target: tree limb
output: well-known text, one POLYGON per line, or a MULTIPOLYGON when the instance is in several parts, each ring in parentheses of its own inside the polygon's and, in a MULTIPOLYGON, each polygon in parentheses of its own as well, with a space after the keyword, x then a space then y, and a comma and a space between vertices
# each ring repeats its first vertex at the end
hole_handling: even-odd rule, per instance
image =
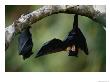
POLYGON ((81 5, 50 5, 48 6, 44 6, 26 15, 21 15, 21 16, 18 20, 14 21, 15 22, 11 25, 5 28, 5 50, 7 50, 11 41, 12 41, 12 38, 14 38, 15 34, 18 33, 24 29, 28 26, 31 25, 36 22, 48 16, 55 14, 62 13, 73 14, 77 14, 83 16, 85 16, 93 20, 94 21, 95 21, 103 25, 104 26, 106 26, 106 13, 101 13, 101 12, 94 9, 93 6, 81 5))

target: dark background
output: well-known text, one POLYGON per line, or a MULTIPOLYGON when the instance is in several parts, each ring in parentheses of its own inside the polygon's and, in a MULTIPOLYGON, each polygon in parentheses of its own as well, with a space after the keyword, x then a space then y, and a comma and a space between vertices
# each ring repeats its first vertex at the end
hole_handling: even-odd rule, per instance
MULTIPOLYGON (((84 52, 80 50, 79 53, 79 58, 68 56, 68 53, 64 51, 46 55, 38 58, 34 58, 36 54, 43 44, 48 41, 54 38, 57 38, 62 40, 65 39, 69 32, 72 28, 73 20, 73 16, 75 15, 70 14, 66 14, 60 13, 62 14, 56 14, 45 18, 32 25, 33 28, 31 29, 34 46, 33 45, 33 50, 34 54, 29 58, 24 61, 22 57, 18 53, 18 36, 20 35, 17 35, 11 43, 8 49, 5 53, 5 71, 10 72, 8 71, 15 72, 38 72, 105 72, 106 70, 106 33, 102 25, 99 24, 86 17, 80 16, 79 17, 79 26, 86 38, 89 50, 89 54, 88 56, 84 54, 84 52)), ((5 6, 5 14, 6 26, 10 25, 11 24, 23 14, 25 14, 29 12, 31 12, 43 6, 33 6, 29 5, 21 6, 23 5, 15 6, 7 6, 9 5, 5 6)))

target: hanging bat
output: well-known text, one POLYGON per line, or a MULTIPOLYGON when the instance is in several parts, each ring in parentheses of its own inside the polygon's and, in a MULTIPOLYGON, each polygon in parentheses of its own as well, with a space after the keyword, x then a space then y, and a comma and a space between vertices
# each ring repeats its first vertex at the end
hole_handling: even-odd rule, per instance
POLYGON ((74 17, 73 29, 69 32, 69 34, 66 39, 62 41, 58 39, 54 39, 49 41, 50 42, 45 43, 39 51, 36 56, 37 57, 52 53, 63 51, 68 51, 69 53, 68 57, 69 56, 76 56, 77 58, 79 49, 83 50, 87 55, 88 53, 88 49, 85 37, 84 36, 80 29, 78 27, 78 17, 77 13, 74 17))
POLYGON ((73 29, 71 30, 67 38, 66 39, 65 41, 64 39, 64 44, 66 44, 68 49, 68 47, 70 47, 69 50, 69 56, 77 56, 78 54, 79 49, 83 50, 85 53, 86 54, 88 55, 88 49, 86 40, 83 34, 79 28, 78 25, 78 17, 77 13, 74 17, 73 29))
POLYGON ((22 55, 24 60, 28 58, 33 54, 32 50, 33 44, 32 40, 32 36, 29 30, 30 29, 30 25, 29 27, 23 30, 20 34, 18 41, 19 55, 22 55))

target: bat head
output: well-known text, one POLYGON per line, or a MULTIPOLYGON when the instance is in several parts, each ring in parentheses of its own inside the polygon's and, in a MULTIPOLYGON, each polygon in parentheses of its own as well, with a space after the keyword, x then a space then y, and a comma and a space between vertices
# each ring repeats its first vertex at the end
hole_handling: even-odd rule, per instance
POLYGON ((78 48, 74 45, 67 47, 66 51, 70 53, 69 54, 68 56, 74 56, 78 57, 78 48))

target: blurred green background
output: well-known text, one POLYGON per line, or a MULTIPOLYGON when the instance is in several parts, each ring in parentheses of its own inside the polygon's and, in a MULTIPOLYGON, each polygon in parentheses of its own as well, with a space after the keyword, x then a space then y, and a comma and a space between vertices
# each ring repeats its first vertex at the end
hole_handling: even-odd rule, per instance
MULTIPOLYGON (((8 49, 5 53, 5 71, 8 72, 106 72, 106 32, 103 28, 103 26, 97 23, 86 17, 80 16, 79 17, 79 26, 86 38, 89 50, 89 54, 88 56, 84 54, 84 52, 80 50, 79 53, 79 58, 68 56, 68 53, 64 51, 46 55, 38 58, 34 58, 36 54, 43 44, 48 41, 54 38, 57 38, 62 40, 66 38, 69 32, 72 28, 73 20, 73 16, 75 15, 62 13, 60 14, 56 14, 45 18, 32 25, 33 28, 31 29, 34 46, 33 45, 33 50, 34 54, 29 58, 25 60, 23 60, 22 56, 18 54, 18 36, 20 35, 17 35, 11 43, 8 49)), ((5 8, 5 25, 7 26, 11 24, 23 14, 34 11, 35 10, 43 6, 38 5, 36 6, 34 5, 23 5, 25 6, 20 5, 16 6, 12 5, 6 5, 5 8)))

